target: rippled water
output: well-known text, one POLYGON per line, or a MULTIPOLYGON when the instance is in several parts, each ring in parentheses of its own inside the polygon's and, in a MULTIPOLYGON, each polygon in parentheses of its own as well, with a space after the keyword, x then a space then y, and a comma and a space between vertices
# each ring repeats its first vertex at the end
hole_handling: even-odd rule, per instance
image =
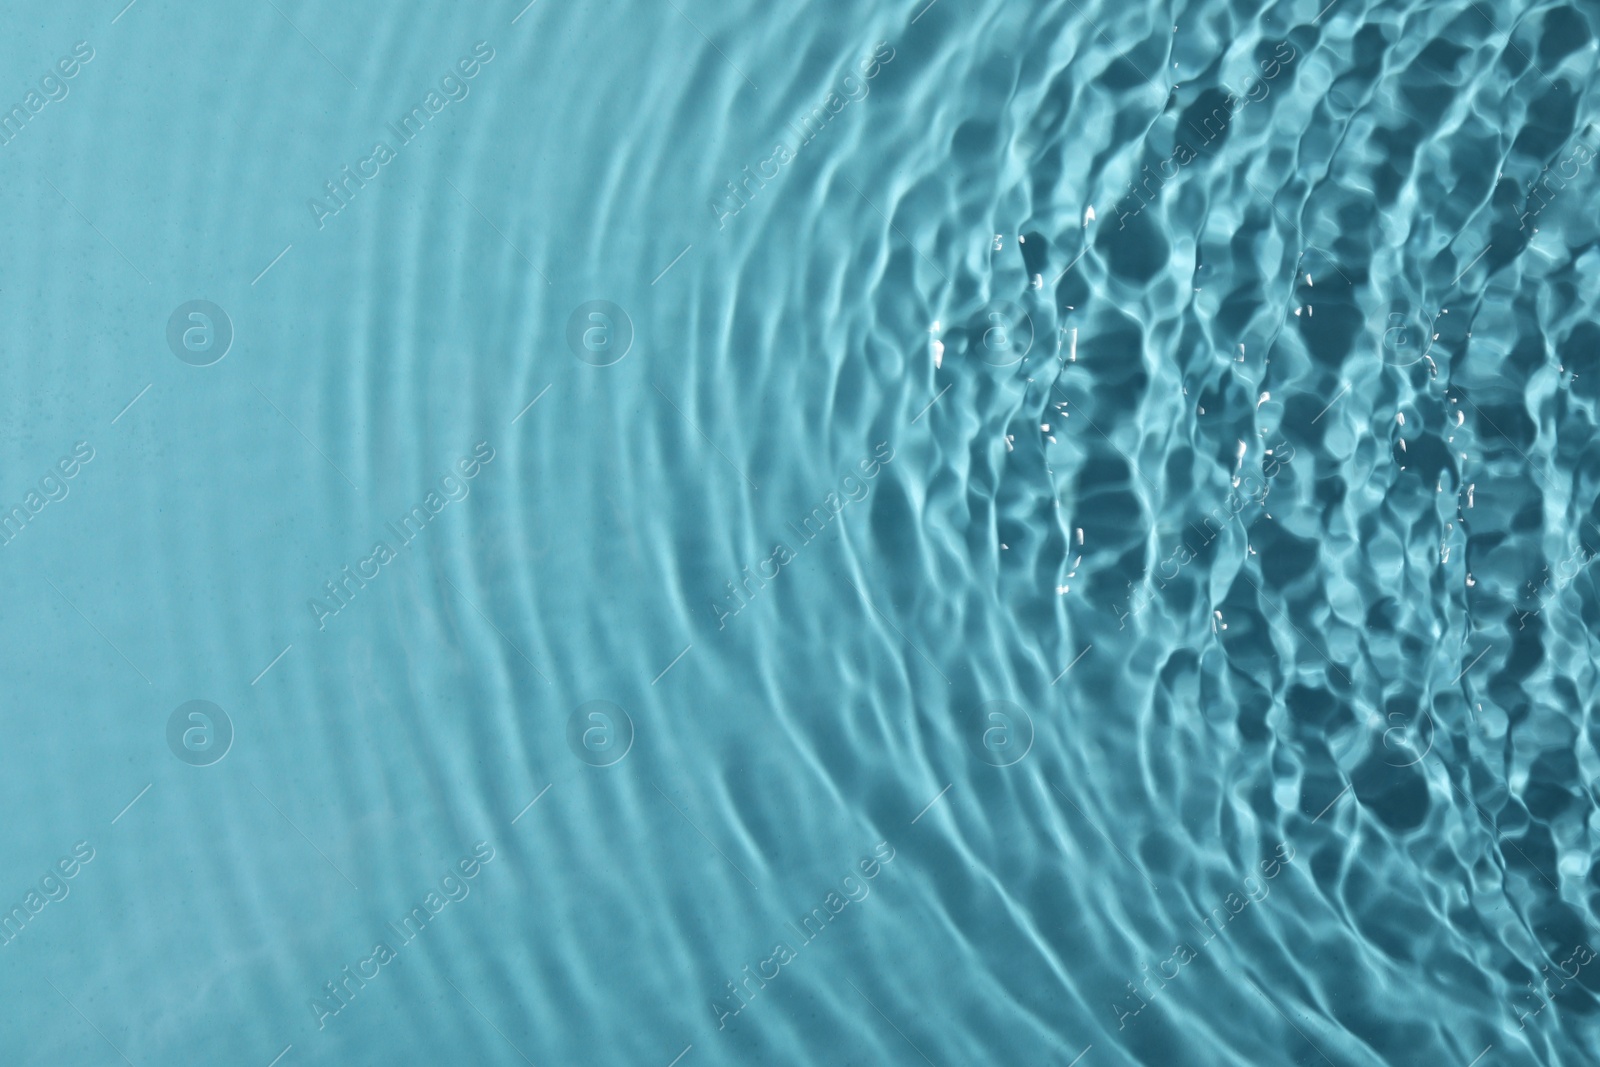
POLYGON ((1594 7, 1522 3, 938 1, 905 5, 260 3, 113 2, 4 16, 0 168, 9 221, 0 274, 5 319, 0 782, 0 1064, 478 1064, 1577 1065, 1600 1056, 1594 705, 1599 406, 1594 7))

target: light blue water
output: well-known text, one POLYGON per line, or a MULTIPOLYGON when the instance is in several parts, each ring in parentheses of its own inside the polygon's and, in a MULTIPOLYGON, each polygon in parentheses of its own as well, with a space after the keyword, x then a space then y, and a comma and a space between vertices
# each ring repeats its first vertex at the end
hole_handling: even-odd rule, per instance
POLYGON ((1595 672, 1600 514, 1594 7, 1553 3, 915 0, 913 4, 239 3, 119 0, 5 13, 0 41, 3 369, 0 470, 0 1065, 394 1064, 729 1065, 1580 1065, 1600 1059, 1595 672))

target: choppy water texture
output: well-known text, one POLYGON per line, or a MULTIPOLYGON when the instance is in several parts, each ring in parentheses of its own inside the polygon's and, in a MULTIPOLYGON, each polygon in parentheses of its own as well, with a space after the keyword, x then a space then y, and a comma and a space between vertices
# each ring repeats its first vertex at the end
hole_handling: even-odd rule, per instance
POLYGON ((238 4, 115 0, 4 15, 0 172, 6 212, 0 650, 0 1062, 8 1064, 433 1064, 1580 1065, 1600 1049, 1594 664, 1600 513, 1594 8, 1556 3, 917 1, 913 5, 720 3, 238 4))

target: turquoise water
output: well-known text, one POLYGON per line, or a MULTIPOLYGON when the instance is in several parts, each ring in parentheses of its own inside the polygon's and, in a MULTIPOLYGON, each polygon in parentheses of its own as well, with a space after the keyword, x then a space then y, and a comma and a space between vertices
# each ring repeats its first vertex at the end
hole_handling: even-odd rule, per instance
POLYGON ((899 5, 250 3, 113 2, 7 14, 0 49, 4 350, 0 651, 0 1064, 1056 1065, 1581 1065, 1598 1057, 1600 756, 1593 722, 1599 552, 1595 9, 1550 3, 922 1, 899 5))

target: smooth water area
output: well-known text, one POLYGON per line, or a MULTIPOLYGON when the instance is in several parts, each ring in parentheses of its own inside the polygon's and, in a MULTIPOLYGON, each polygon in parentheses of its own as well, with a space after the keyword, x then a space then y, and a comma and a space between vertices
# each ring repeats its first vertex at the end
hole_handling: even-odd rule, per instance
POLYGON ((396 1064, 721 1065, 1589 1065, 1600 1059, 1600 751, 1594 722, 1600 496, 1598 8, 1556 2, 937 0, 902 4, 195 2, 99 0, 0 15, 0 311, 6 323, 0 401, 0 1065, 396 1064))

